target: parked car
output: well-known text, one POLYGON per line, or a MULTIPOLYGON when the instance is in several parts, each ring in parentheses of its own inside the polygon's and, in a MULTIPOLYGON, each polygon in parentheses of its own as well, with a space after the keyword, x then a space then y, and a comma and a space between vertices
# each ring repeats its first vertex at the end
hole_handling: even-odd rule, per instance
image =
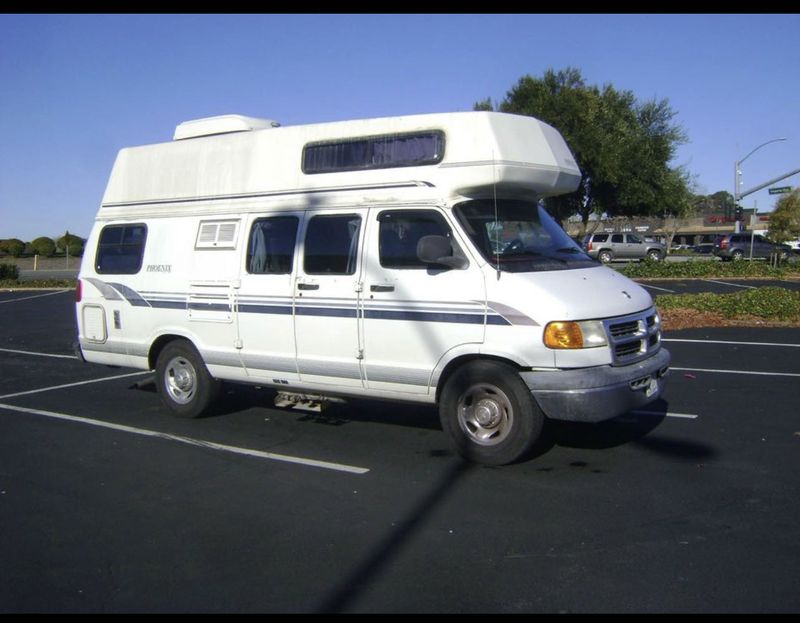
POLYGON ((691 247, 692 251, 696 254, 708 255, 713 254, 714 243, 701 243, 695 245, 691 247))
POLYGON ((638 235, 627 233, 596 233, 585 236, 583 243, 584 250, 593 258, 603 263, 607 263, 614 259, 643 259, 648 258, 654 261, 661 261, 666 255, 666 248, 662 243, 654 241, 650 242, 642 240, 638 235))
POLYGON ((714 244, 713 253, 724 261, 739 260, 751 257, 751 249, 753 258, 768 258, 776 253, 781 260, 788 258, 791 249, 788 245, 772 243, 761 235, 748 232, 727 234, 718 237, 714 244))

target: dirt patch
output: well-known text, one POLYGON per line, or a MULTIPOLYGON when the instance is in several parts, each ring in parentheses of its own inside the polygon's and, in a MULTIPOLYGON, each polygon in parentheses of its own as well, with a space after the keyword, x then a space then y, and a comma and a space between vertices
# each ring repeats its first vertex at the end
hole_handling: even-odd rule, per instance
POLYGON ((662 321, 662 329, 667 330, 678 330, 692 328, 732 326, 755 327, 799 327, 800 322, 772 321, 753 316, 743 316, 735 318, 727 318, 720 313, 702 312, 692 309, 669 309, 659 311, 662 321))

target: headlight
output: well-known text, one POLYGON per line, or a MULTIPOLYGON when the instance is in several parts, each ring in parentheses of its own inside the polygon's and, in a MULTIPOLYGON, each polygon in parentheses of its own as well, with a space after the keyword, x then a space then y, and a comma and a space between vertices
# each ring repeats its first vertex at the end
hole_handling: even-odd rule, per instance
POLYGON ((555 349, 578 349, 605 346, 607 341, 603 324, 599 321, 559 321, 549 323, 546 327, 544 333, 544 342, 547 347, 555 349))

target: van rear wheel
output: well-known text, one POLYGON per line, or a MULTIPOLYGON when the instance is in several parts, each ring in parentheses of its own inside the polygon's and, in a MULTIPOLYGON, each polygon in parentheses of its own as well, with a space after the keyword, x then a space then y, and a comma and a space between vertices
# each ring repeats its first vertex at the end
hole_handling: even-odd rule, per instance
POLYGON ((457 451, 467 460, 486 465, 504 465, 522 458, 531 448, 540 435, 544 424, 544 416, 532 396, 529 389, 511 366, 496 361, 474 361, 457 370, 448 380, 441 394, 439 408, 441 425, 457 451))
POLYGON ((201 416, 219 395, 221 383, 210 375, 201 357, 193 345, 185 340, 177 340, 168 344, 158 356, 156 367, 156 385, 162 401, 169 410, 178 417, 193 418, 201 416))

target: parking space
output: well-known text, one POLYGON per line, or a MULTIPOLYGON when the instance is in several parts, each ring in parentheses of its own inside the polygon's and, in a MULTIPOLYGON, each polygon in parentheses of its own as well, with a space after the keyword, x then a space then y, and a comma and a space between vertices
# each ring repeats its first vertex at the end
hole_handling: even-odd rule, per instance
POLYGON ((465 464, 451 453, 433 408, 352 400, 320 414, 274 409, 269 389, 230 387, 218 414, 195 421, 165 416, 148 372, 83 364, 70 356, 74 330, 72 292, 39 296, 0 292, 0 559, 6 579, 0 586, 0 610, 7 612, 745 612, 789 612, 800 608, 794 570, 800 553, 797 401, 800 378, 800 329, 693 329, 664 335, 674 359, 664 398, 650 408, 600 425, 551 424, 532 459, 493 470, 465 464))
POLYGON ((648 290, 652 295, 667 294, 692 294, 704 292, 712 292, 722 294, 761 287, 779 287, 797 291, 800 290, 800 280, 762 280, 740 279, 712 279, 662 280, 638 279, 637 282, 648 290))

